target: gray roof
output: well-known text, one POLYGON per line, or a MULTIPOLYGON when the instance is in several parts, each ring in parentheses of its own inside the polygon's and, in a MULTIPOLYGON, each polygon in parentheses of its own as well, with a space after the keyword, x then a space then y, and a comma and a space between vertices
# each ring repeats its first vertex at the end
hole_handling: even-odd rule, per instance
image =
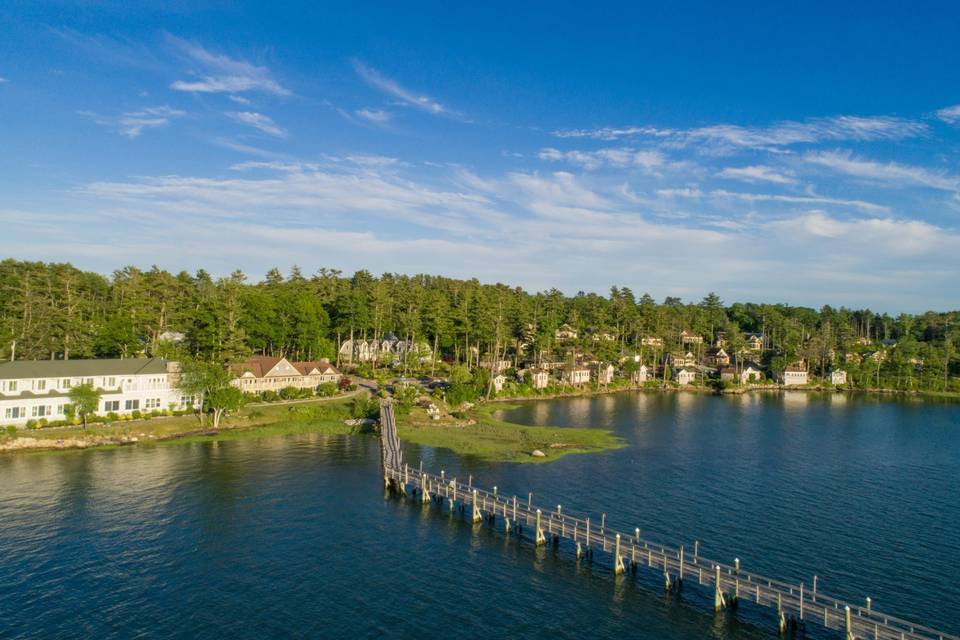
POLYGON ((0 363, 0 379, 21 379, 96 376, 116 376, 146 374, 161 374, 167 372, 167 360, 159 358, 131 358, 129 359, 84 359, 62 360, 30 360, 8 361, 0 363))

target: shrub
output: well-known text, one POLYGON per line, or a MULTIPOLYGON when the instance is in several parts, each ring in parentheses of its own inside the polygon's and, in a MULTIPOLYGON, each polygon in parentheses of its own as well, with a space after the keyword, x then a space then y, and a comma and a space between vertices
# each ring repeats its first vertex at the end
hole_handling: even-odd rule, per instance
POLYGON ((278 395, 275 391, 271 390, 267 390, 261 393, 261 398, 266 402, 272 402, 278 400, 278 395))
POLYGON ((8 437, 15 437, 17 434, 17 428, 13 425, 8 425, 5 430, 8 437))
POLYGON ((33 419, 31 419, 26 422, 26 425, 25 425, 27 429, 36 429, 38 426, 37 420, 33 419))
POLYGON ((140 410, 135 410, 131 412, 130 417, 132 419, 139 419, 143 416, 140 410))
POLYGON ((324 397, 334 396, 337 392, 337 385, 331 382, 322 384, 317 388, 317 395, 324 397))
POLYGON ((111 411, 112 412, 108 412, 107 416, 106 416, 108 420, 112 422, 120 419, 120 415, 118 413, 111 411))
POLYGON ((285 400, 289 400, 297 398, 299 394, 299 390, 295 387, 290 386, 284 388, 280 390, 279 394, 280 398, 285 400))
POLYGON ((158 417, 164 415, 164 412, 158 409, 156 410, 151 411, 150 416, 153 417, 158 417))

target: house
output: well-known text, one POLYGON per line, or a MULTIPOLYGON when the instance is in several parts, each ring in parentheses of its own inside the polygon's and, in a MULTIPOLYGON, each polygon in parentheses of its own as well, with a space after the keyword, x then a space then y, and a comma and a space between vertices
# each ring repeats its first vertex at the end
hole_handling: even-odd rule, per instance
POLYGON ((495 359, 487 358, 489 359, 479 361, 479 367, 493 372, 498 373, 505 371, 513 366, 512 361, 504 359, 495 359))
POLYGON ((258 394, 268 390, 276 392, 288 387, 294 387, 300 389, 310 386, 305 383, 303 373, 284 357, 254 356, 244 362, 230 367, 235 376, 231 384, 245 393, 252 394, 258 394))
POLYGON ((648 336, 641 339, 641 345, 645 346, 649 346, 657 348, 663 348, 663 342, 661 338, 652 336, 648 336))
POLYGON ((537 389, 541 389, 546 388, 549 384, 549 373, 545 370, 537 368, 533 368, 528 371, 532 388, 537 389))
POLYGON ((794 364, 786 367, 780 377, 780 383, 785 386, 795 386, 808 384, 809 380, 809 374, 806 368, 802 366, 794 364))
POLYGON ((732 366, 725 366, 720 369, 720 381, 731 382, 739 381, 740 384, 748 384, 758 382, 762 379, 762 372, 757 366, 747 363, 739 374, 736 367, 732 366))
POLYGON ((599 363, 593 367, 598 384, 605 385, 609 384, 613 381, 615 370, 614 366, 609 363, 599 363))
POLYGON ((341 358, 340 362, 346 361, 350 363, 357 362, 371 362, 377 359, 382 347, 382 342, 374 340, 360 340, 348 339, 342 343, 339 352, 341 358))
POLYGON ((727 342, 726 333, 725 331, 717 331, 715 334, 715 339, 714 346, 718 348, 722 348, 726 346, 727 342))
POLYGON ((754 352, 762 352, 764 347, 764 336, 760 334, 749 333, 744 335, 747 350, 754 352))
POLYGON ((693 367, 681 367, 673 371, 672 376, 673 380, 679 385, 686 385, 696 380, 697 372, 693 367))
POLYGON ((576 340, 579 333, 568 324, 564 323, 555 332, 555 339, 558 341, 563 341, 576 340))
POLYGON ((641 366, 631 374, 631 382, 634 384, 641 384, 647 382, 651 377, 652 371, 645 365, 640 365, 641 366))
POLYGON ((497 393, 501 392, 507 380, 505 376, 501 373, 499 373, 492 378, 493 388, 497 393))
POLYGON ((131 358, 127 359, 77 359, 71 360, 11 361, 0 363, 0 424, 23 424, 30 420, 65 420, 66 405, 70 404, 69 392, 72 387, 83 384, 91 384, 101 393, 97 414, 107 413, 128 414, 134 411, 147 411, 184 408, 192 403, 192 399, 182 395, 176 387, 179 376, 179 363, 157 358, 131 358))
POLYGON ((741 384, 747 384, 759 382, 763 379, 763 373, 760 368, 750 363, 745 364, 740 373, 740 380, 741 384))
POLYGON ((830 380, 831 384, 836 386, 843 385, 847 383, 847 375, 846 371, 842 370, 833 370, 830 374, 830 380))
POLYGON ((698 345, 702 344, 704 340, 702 336, 696 334, 685 330, 681 332, 680 337, 681 344, 685 346, 690 345, 698 345))
POLYGON ((676 368, 688 367, 692 367, 696 365, 696 358, 694 354, 690 352, 684 353, 668 353, 665 359, 666 364, 676 368))
POLYGON ((707 351, 705 358, 707 364, 713 366, 725 366, 730 364, 730 358, 726 351, 721 347, 715 347, 717 348, 712 348, 707 351))
POLYGON ((561 375, 561 379, 564 383, 576 386, 589 383, 590 381, 590 369, 579 365, 564 369, 561 375))
POLYGON ((291 363, 304 377, 303 383, 305 387, 315 388, 323 384, 332 383, 339 384, 342 374, 326 360, 319 361, 295 362, 291 363))

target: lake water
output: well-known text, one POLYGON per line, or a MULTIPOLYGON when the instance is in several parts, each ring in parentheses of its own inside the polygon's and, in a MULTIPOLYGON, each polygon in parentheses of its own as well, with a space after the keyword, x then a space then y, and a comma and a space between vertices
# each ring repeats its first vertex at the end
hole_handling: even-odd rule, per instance
MULTIPOLYGON (((556 551, 517 541, 486 525, 474 526, 443 511, 383 496, 376 438, 310 436, 0 457, 0 637, 75 638, 246 638, 621 637, 664 639, 777 637, 772 617, 745 606, 734 616, 713 614, 710 593, 688 584, 681 595, 665 596, 658 575, 613 576, 604 557, 577 562, 568 548, 556 551)), ((609 396, 528 403, 504 413, 509 419, 529 423, 612 428, 629 446, 600 454, 571 456, 547 465, 488 464, 406 444, 406 458, 519 495, 533 490, 536 502, 606 517, 611 527, 644 529, 644 536, 675 544, 701 542, 701 555, 729 561, 739 556, 745 568, 800 582, 819 574, 821 592, 858 600, 871 595, 877 607, 957 634, 960 625, 960 405, 800 393, 730 397, 625 393, 609 396)), ((838 637, 810 627, 808 637, 838 637)))

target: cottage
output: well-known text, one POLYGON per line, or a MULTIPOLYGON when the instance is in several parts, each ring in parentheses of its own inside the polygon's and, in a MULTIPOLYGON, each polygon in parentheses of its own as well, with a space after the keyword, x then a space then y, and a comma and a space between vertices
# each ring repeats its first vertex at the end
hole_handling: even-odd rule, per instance
POLYGON ((576 340, 578 336, 578 332, 568 324, 565 323, 558 328, 555 332, 555 339, 558 341, 563 341, 576 340))
POLYGON ((739 376, 741 384, 747 384, 759 382, 763 379, 763 372, 759 367, 748 363, 742 369, 739 376))
POLYGON ((696 365, 696 358, 694 354, 690 352, 682 353, 676 352, 678 353, 668 353, 665 359, 666 364, 676 368, 691 367, 696 365))
POLYGON ((645 365, 640 365, 640 367, 631 374, 631 382, 638 385, 647 382, 651 377, 651 370, 645 365))
POLYGON ((843 385, 847 384, 847 375, 846 371, 842 370, 833 370, 830 374, 830 380, 831 384, 836 386, 843 385))
POLYGON ((698 345, 702 344, 704 340, 702 336, 696 334, 685 330, 680 333, 681 344, 685 346, 690 345, 698 345))
POLYGON ((730 358, 726 351, 721 347, 716 347, 708 350, 705 357, 706 363, 713 366, 725 366, 730 364, 730 358))
POLYGON ((590 369, 582 366, 574 366, 565 369, 562 373, 561 379, 564 383, 577 386, 589 383, 590 379, 590 369))
POLYGON ((258 394, 268 390, 276 392, 286 387, 304 388, 304 374, 284 357, 254 356, 243 362, 230 368, 236 377, 231 383, 246 394, 258 394))
POLYGON ((679 385, 683 386, 695 381, 697 373, 696 369, 689 367, 683 367, 674 370, 672 376, 674 381, 679 385))
POLYGON ((649 336, 641 338, 641 345, 645 346, 649 346, 657 348, 663 348, 663 342, 661 338, 657 337, 649 336))
POLYGON ((21 361, 0 362, 0 424, 23 424, 30 420, 65 420, 70 389, 81 384, 90 384, 102 394, 97 414, 115 413, 119 414, 175 408, 180 410, 191 404, 192 399, 182 395, 176 387, 179 376, 179 363, 158 358, 133 358, 129 359, 92 359, 21 361))
POLYGON ((764 336, 760 334, 749 333, 744 335, 747 350, 754 352, 762 352, 764 347, 764 336))
POLYGON ((505 371, 513 366, 512 361, 504 359, 496 359, 488 358, 479 362, 479 367, 496 373, 500 373, 505 371))
POLYGON ((809 373, 803 366, 797 365, 789 365, 784 370, 780 377, 780 383, 785 386, 795 386, 808 384, 809 380, 809 373))
POLYGON ((593 367, 598 384, 607 385, 613 381, 615 370, 614 365, 607 363, 600 363, 593 367))
POLYGON ((537 368, 533 368, 528 371, 532 388, 537 389, 545 389, 549 384, 549 373, 545 370, 537 368))
POLYGON ((738 378, 737 368, 731 366, 725 366, 720 368, 719 373, 721 382, 735 382, 738 378))
POLYGON ((501 392, 507 380, 506 377, 501 373, 499 373, 492 378, 493 388, 497 393, 501 392))

